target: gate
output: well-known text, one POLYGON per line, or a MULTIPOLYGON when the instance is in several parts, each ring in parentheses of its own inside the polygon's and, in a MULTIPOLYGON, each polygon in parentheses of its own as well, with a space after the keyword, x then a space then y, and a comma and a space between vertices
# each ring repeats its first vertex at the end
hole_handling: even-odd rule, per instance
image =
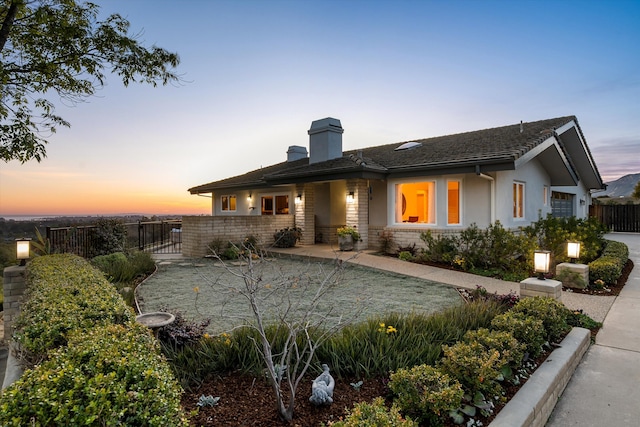
POLYGON ((589 208, 589 216, 595 217, 612 231, 621 232, 631 232, 640 233, 640 205, 591 205, 589 208))

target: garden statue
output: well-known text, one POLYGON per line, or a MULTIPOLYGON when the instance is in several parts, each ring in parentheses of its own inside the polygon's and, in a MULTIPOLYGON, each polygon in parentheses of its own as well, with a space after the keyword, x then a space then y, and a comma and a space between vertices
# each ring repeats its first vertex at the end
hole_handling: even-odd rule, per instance
POLYGON ((312 394, 308 401, 318 406, 332 403, 333 401, 332 397, 335 384, 334 378, 330 374, 328 365, 322 363, 323 372, 313 381, 312 388, 312 394))

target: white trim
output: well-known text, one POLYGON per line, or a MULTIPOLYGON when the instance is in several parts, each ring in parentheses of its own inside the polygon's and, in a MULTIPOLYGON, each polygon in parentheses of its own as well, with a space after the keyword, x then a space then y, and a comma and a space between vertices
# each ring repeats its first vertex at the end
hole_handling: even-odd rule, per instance
POLYGON ((521 181, 514 180, 512 184, 512 190, 513 204, 512 217, 514 221, 522 221, 526 219, 526 183, 521 181), (521 192, 517 191, 513 191, 515 185, 522 186, 522 197, 520 201, 517 195, 521 192), (521 211, 522 216, 515 216, 518 211, 518 207, 521 207, 520 211, 521 211))
POLYGON ((224 213, 235 212, 237 211, 238 203, 238 199, 236 195, 237 194, 225 194, 220 196, 220 212, 224 213), (228 199, 228 209, 224 209, 224 205, 223 200, 226 196, 228 199), (230 209, 231 203, 231 198, 235 199, 235 209, 230 209))

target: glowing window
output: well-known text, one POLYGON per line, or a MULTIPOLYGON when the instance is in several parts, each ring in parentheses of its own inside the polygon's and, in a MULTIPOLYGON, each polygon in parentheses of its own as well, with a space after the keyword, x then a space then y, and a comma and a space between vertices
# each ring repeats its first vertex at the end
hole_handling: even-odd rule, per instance
POLYGON ((447 223, 451 225, 454 224, 461 224, 460 215, 461 210, 460 207, 460 181, 447 181, 447 223))
POLYGON ((224 211, 236 211, 236 196, 234 195, 224 195, 222 196, 221 197, 221 210, 224 211))
POLYGON ((435 224, 435 182, 431 181, 426 182, 418 182, 398 184, 395 185, 395 194, 396 198, 395 209, 395 223, 412 223, 435 224))
POLYGON ((261 201, 261 214, 264 215, 285 214, 289 214, 289 195, 277 195, 275 196, 262 196, 261 201))
POLYGON ((513 182, 513 217, 516 219, 524 219, 524 204, 525 188, 525 184, 520 182, 513 182))

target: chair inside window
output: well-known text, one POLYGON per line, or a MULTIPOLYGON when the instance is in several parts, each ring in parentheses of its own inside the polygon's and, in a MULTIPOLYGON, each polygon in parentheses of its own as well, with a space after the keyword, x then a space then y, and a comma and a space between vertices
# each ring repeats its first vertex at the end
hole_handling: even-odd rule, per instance
POLYGON ((418 222, 419 217, 417 216, 409 216, 408 222, 409 222, 413 223, 418 222))

